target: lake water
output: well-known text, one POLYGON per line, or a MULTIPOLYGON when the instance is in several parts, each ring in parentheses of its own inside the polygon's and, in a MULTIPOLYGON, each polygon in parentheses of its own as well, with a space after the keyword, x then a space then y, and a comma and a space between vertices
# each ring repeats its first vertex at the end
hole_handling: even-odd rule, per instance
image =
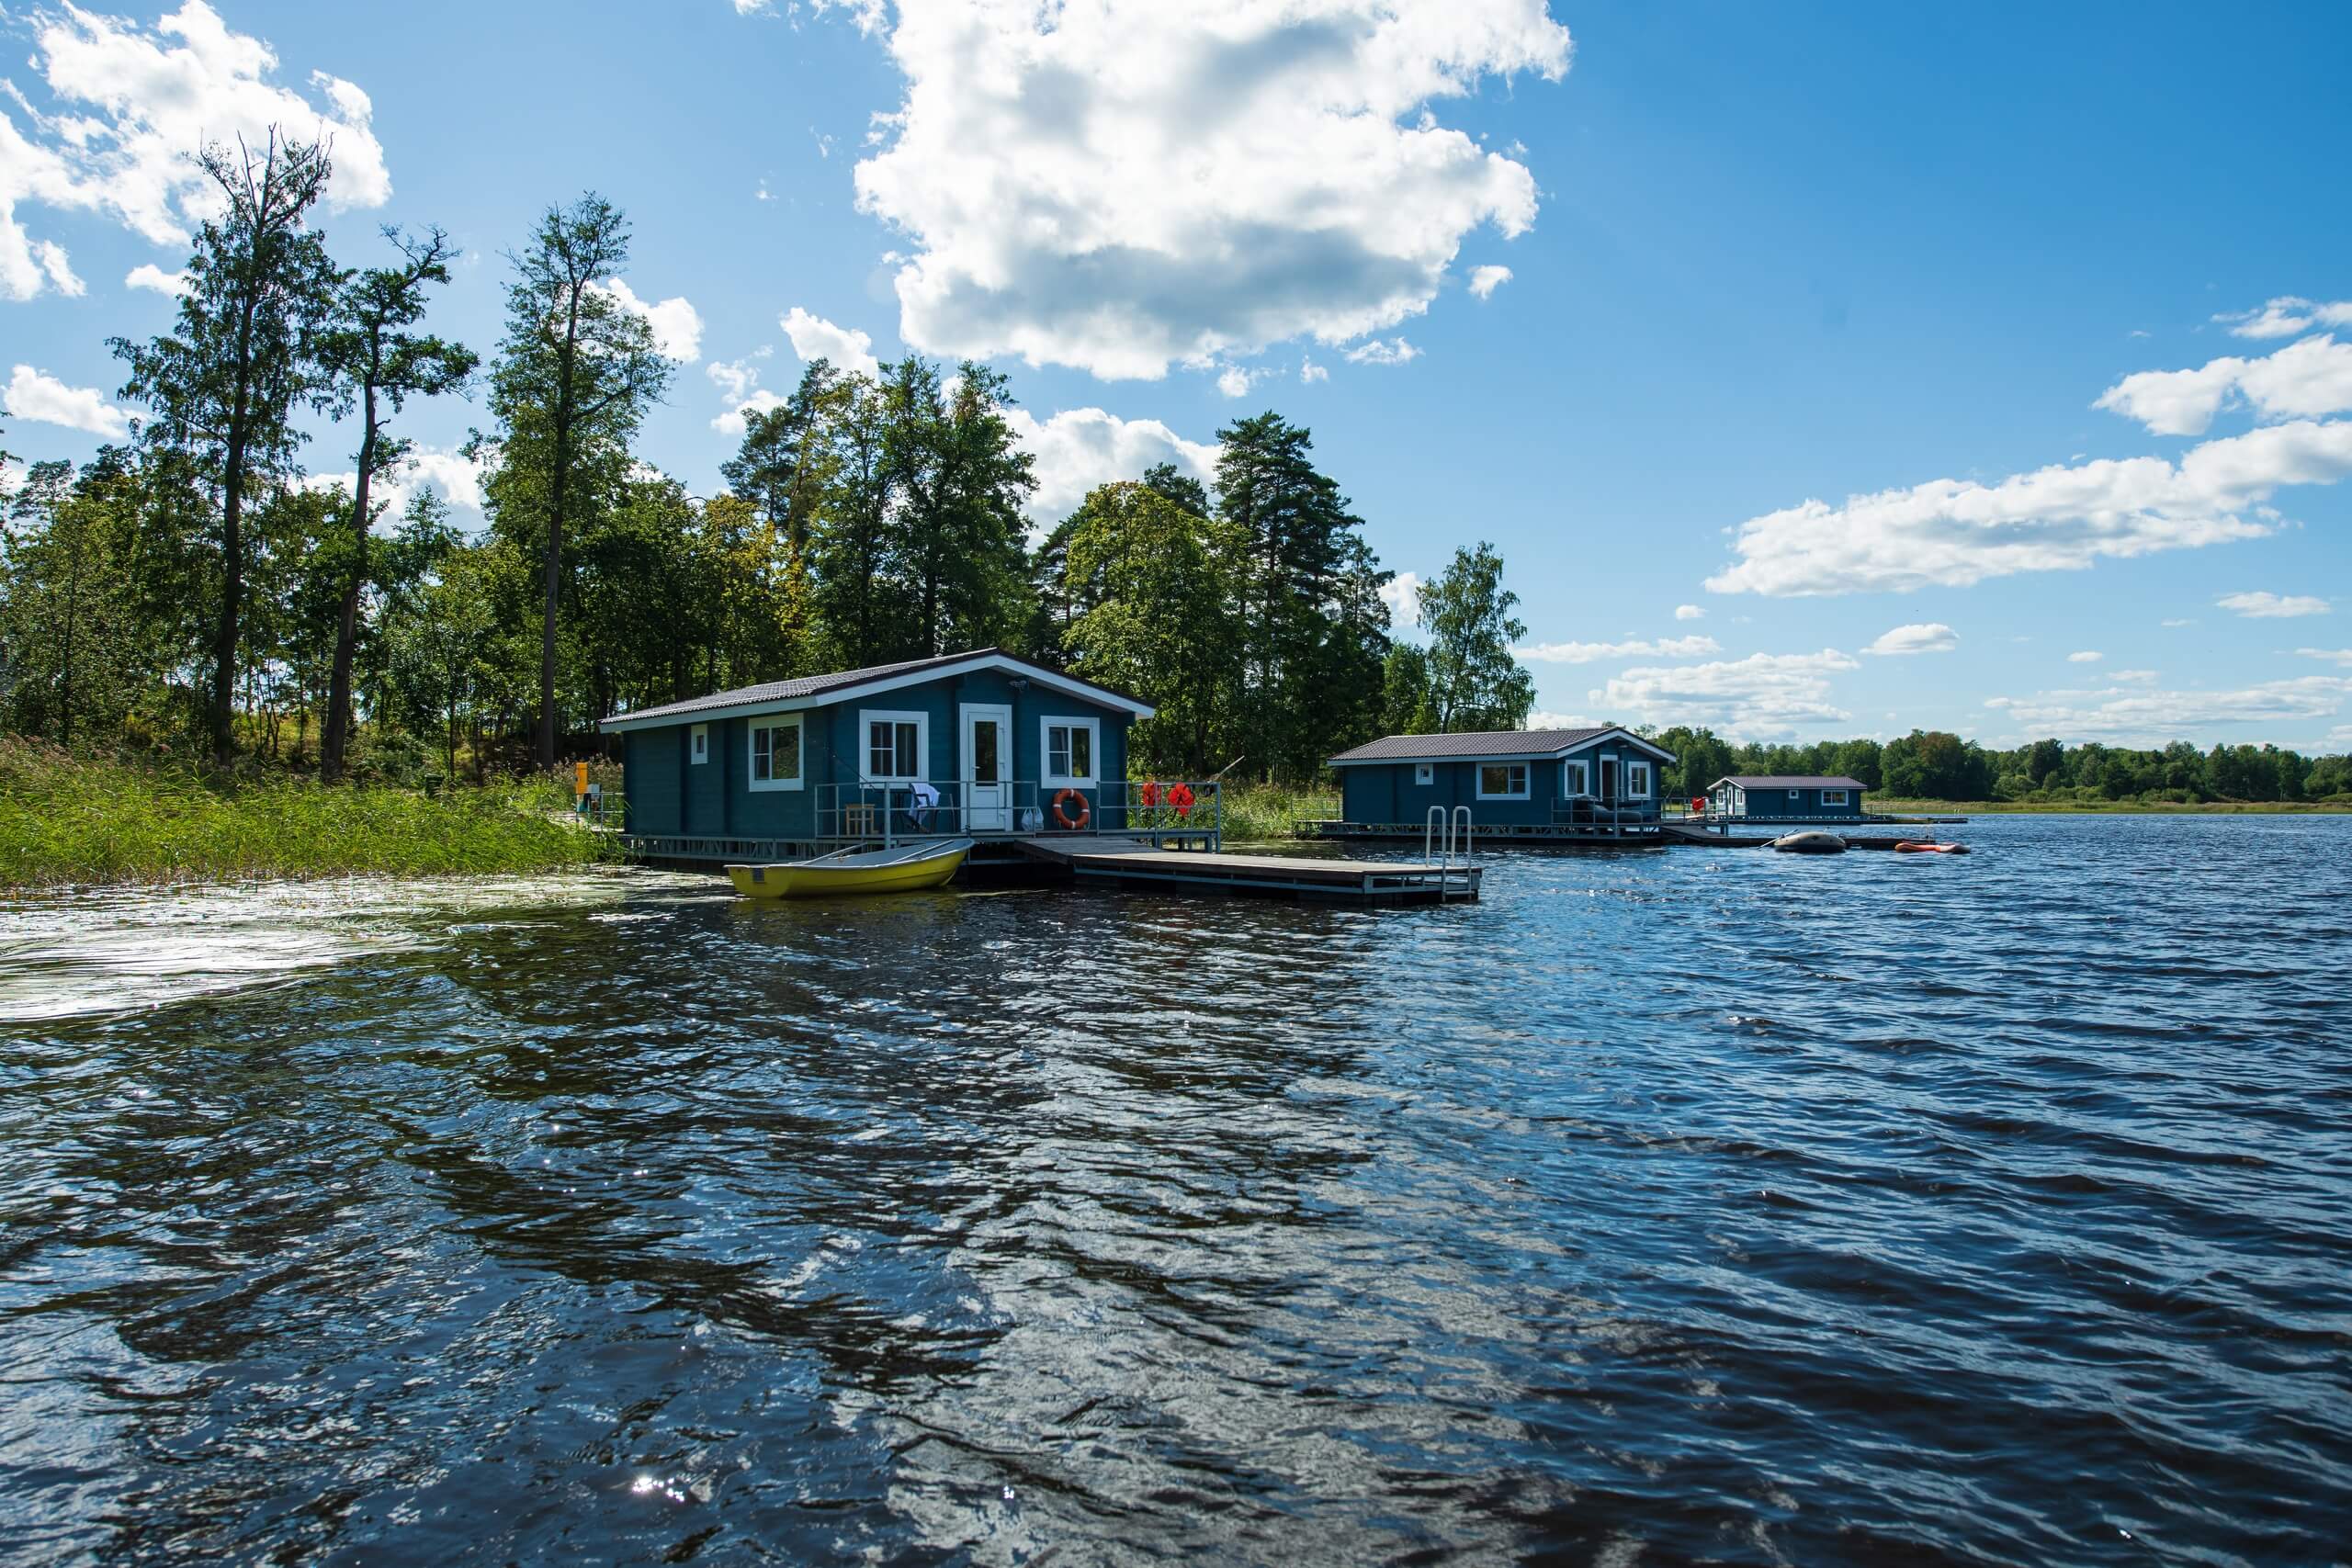
POLYGON ((18 904, 0 919, 0 1555, 21 1562, 225 1555, 254 1562, 1294 1560, 2330 1562, 2352 1536, 2352 819, 2020 818, 1971 825, 1969 859, 1709 851, 1496 858, 1480 905, 1393 912, 1027 890, 753 908, 698 877, 273 888, 18 904))

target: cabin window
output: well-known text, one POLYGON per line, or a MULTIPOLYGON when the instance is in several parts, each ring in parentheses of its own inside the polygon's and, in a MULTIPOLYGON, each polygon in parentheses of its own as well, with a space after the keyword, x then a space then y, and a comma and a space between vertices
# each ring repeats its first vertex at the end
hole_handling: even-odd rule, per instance
POLYGON ((1821 794, 1821 802, 1823 806, 1845 807, 1849 804, 1848 792, 1843 789, 1824 789, 1821 794))
POLYGON ((1634 761, 1627 763, 1627 791, 1630 795, 1636 798, 1647 797, 1651 794, 1650 765, 1647 761, 1634 761))
POLYGON ((1484 799, 1529 799, 1529 766, 1523 762, 1482 764, 1478 771, 1478 797, 1484 799))
POLYGON ((690 756, 692 763, 702 764, 708 761, 708 725, 697 724, 690 728, 690 756))
POLYGON ((1564 763, 1563 793, 1571 797, 1584 796, 1589 794, 1588 762, 1581 761, 1570 761, 1564 763))
POLYGON ((1091 785, 1097 783, 1097 756, 1099 745, 1099 721, 1092 719, 1048 718, 1043 721, 1044 783, 1053 785, 1091 785))
POLYGON ((750 750, 749 787, 753 791, 801 789, 803 784, 801 716, 796 716, 752 720, 749 730, 750 750))
POLYGON ((920 713, 860 710, 865 731, 865 781, 912 781, 923 778, 923 764, 927 752, 927 716, 920 713))
POLYGON ((1430 762, 1415 763, 1414 782, 1417 785, 1427 786, 1433 784, 1434 771, 1434 764, 1430 762))

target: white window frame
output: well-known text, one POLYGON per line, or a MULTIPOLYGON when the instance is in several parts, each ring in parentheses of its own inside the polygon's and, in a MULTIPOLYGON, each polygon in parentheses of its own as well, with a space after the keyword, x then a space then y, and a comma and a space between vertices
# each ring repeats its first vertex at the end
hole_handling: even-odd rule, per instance
POLYGON ((1499 761, 1477 764, 1476 798, 1481 800, 1526 800, 1531 798, 1532 764, 1520 761, 1499 761), (1486 787, 1485 773, 1489 767, 1505 769, 1507 785, 1513 769, 1519 773, 1519 786, 1515 791, 1508 788, 1502 792, 1488 792, 1486 787))
POLYGON ((1097 718, 1046 716, 1040 718, 1040 741, 1039 762, 1041 785, 1052 787, 1098 787, 1102 762, 1101 721, 1097 718), (1054 773, 1052 767, 1051 730, 1056 728, 1086 731, 1090 734, 1089 750, 1090 767, 1083 775, 1054 773))
POLYGON ((1626 776, 1626 794, 1629 798, 1641 799, 1649 797, 1652 794, 1653 773, 1652 764, 1646 759, 1630 758, 1625 761, 1626 776))
POLYGON ((707 763, 709 755, 708 738, 709 726, 706 724, 695 724, 690 728, 689 749, 690 763, 697 765, 707 763))
MULTIPOLYGON (((906 784, 923 779, 931 754, 929 741, 929 714, 923 711, 867 709, 858 709, 857 755, 860 782, 866 784, 906 784), (911 773, 878 773, 872 769, 871 728, 876 723, 912 724, 917 729, 915 772, 911 773)), ((895 762, 896 735, 893 729, 893 747, 895 762)))
POLYGON ((765 716, 747 721, 747 789, 752 792, 796 791, 804 789, 807 769, 806 733, 802 715, 792 714, 765 716), (789 728, 796 732, 796 773, 790 778, 760 778, 757 773, 761 754, 758 739, 759 734, 789 728))
POLYGON ((1821 805, 1825 807, 1835 806, 1842 807, 1849 804, 1848 790, 1841 788, 1835 789, 1824 788, 1820 793, 1821 805))
POLYGON ((1418 786, 1429 786, 1434 784, 1434 762, 1423 761, 1415 763, 1415 772, 1414 784, 1418 786))
POLYGON ((1570 798, 1589 796, 1589 763, 1584 759, 1571 759, 1563 761, 1563 795, 1570 798))

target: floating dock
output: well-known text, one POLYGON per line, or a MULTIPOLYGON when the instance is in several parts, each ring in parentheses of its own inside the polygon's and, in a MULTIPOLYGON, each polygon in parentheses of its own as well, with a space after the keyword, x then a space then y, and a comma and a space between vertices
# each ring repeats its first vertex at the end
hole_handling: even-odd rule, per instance
MULTIPOLYGON (((1850 829, 1966 823, 1967 818, 1900 817, 1879 814, 1829 818, 1741 818, 1709 815, 1603 822, 1476 825, 1475 836, 1479 848, 1654 850, 1677 845, 1719 848, 1763 847, 1782 834, 1814 827, 1829 828, 1859 848, 1889 848, 1905 837, 1925 841, 1931 836, 1921 834, 1855 839, 1850 829)), ((1316 819, 1303 825, 1298 837, 1307 841, 1346 844, 1420 844, 1425 842, 1425 825, 1316 819)))
POLYGON ((1193 894, 1221 893, 1369 906, 1396 906, 1476 900, 1484 869, 1461 858, 1413 863, 1351 860, 1298 855, 1261 855, 1175 851, 1105 838, 1089 840, 1046 837, 1013 839, 1011 845, 1027 859, 1065 871, 1079 885, 1150 888, 1193 894))
MULTIPOLYGON (((1100 887, 1148 888, 1172 894, 1269 897, 1375 908, 1476 901, 1485 870, 1463 853, 1417 861, 1374 861, 1310 854, 1233 854, 1217 850, 1215 832, 1186 829, 1135 832, 978 835, 957 882, 1062 883, 1100 887)), ((834 842, 623 833, 618 835, 632 858, 683 869, 721 871, 727 863, 769 863, 803 859, 843 845, 834 842)))

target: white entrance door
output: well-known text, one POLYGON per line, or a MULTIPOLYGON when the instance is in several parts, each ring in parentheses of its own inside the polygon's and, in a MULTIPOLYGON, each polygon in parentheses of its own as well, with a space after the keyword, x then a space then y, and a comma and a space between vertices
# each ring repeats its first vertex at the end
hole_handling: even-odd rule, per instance
POLYGON ((1008 832, 1012 825, 1012 735, 1011 708, 1007 705, 966 704, 960 706, 962 739, 961 755, 966 832, 1008 832))

